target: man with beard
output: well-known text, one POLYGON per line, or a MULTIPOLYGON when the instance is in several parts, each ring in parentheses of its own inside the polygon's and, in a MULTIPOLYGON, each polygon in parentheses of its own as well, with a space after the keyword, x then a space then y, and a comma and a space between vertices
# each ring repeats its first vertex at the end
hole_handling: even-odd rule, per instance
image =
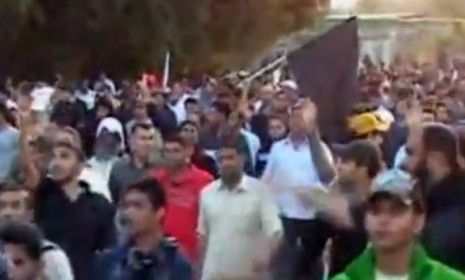
POLYGON ((423 236, 423 241, 428 252, 435 258, 463 272, 465 271, 465 259, 462 255, 465 251, 465 241, 462 236, 465 231, 465 172, 459 167, 458 158, 458 139, 452 130, 448 126, 437 124, 427 124, 411 130, 406 146, 407 158, 405 165, 408 171, 417 178, 423 187, 428 211, 425 230, 423 236))
POLYGON ((35 206, 35 220, 43 231, 46 238, 59 245, 68 254, 74 271, 75 279, 80 280, 91 279, 90 274, 96 253, 109 247, 113 242, 113 209, 107 200, 101 196, 92 192, 87 184, 78 180, 84 164, 84 154, 80 147, 72 142, 58 142, 54 144, 49 177, 43 180, 36 189, 35 206))
POLYGON ((221 178, 207 186, 202 192, 201 196, 200 213, 198 229, 205 255, 202 280, 226 279, 247 280, 261 279, 267 274, 272 256, 281 240, 283 232, 277 209, 266 186, 259 181, 244 174, 245 156, 237 146, 235 138, 226 143, 222 143, 219 153, 219 161, 221 178))

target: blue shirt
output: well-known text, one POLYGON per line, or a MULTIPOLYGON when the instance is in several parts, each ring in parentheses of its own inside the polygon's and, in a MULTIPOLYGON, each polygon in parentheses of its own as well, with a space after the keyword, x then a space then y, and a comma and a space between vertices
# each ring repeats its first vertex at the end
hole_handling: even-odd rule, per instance
POLYGON ((1 157, 0 164, 0 183, 2 183, 6 180, 10 170, 13 161, 16 157, 19 151, 19 131, 11 126, 7 126, 6 128, 0 130, 0 153, 1 157))
POLYGON ((176 244, 167 240, 163 240, 158 247, 153 250, 150 254, 143 254, 136 251, 128 244, 118 247, 103 255, 97 265, 94 279, 103 280, 152 280, 156 279, 163 280, 192 280, 192 271, 191 266, 185 257, 179 252, 176 244))

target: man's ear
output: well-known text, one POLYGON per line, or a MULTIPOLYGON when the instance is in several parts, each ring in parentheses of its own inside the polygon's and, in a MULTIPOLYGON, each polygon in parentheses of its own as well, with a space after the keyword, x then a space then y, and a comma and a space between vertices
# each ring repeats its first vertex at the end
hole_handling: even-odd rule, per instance
POLYGON ((419 236, 423 230, 425 225, 425 214, 421 213, 422 214, 415 213, 417 214, 414 214, 413 228, 414 232, 417 236, 419 236))
POLYGON ((166 211, 164 207, 159 207, 161 208, 157 209, 155 215, 156 215, 156 219, 158 222, 162 222, 165 216, 166 211))

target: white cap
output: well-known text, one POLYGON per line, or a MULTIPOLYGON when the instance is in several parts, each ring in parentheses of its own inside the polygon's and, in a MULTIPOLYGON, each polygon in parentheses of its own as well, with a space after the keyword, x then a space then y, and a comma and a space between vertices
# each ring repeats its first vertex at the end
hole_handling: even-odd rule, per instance
POLYGON ((286 80, 282 82, 278 85, 282 88, 285 87, 290 89, 293 90, 298 90, 298 86, 295 81, 291 80, 286 80))
POLYGON ((111 117, 107 117, 102 120, 99 124, 96 133, 96 137, 99 137, 101 132, 105 129, 112 133, 117 133, 119 136, 121 140, 121 149, 124 150, 124 130, 122 125, 120 121, 115 118, 111 117))

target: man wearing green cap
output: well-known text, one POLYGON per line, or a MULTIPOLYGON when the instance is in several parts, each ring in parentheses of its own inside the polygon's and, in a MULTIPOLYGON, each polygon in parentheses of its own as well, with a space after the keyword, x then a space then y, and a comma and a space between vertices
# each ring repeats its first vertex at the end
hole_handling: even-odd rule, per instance
POLYGON ((392 171, 387 171, 376 180, 373 191, 368 200, 365 218, 365 226, 369 235, 370 243, 367 249, 356 259, 350 264, 342 274, 336 276, 333 280, 461 280, 465 280, 465 276, 454 270, 428 257, 421 245, 416 241, 424 227, 425 219, 425 209, 423 200, 417 187, 406 177, 399 176, 398 172, 392 171))

